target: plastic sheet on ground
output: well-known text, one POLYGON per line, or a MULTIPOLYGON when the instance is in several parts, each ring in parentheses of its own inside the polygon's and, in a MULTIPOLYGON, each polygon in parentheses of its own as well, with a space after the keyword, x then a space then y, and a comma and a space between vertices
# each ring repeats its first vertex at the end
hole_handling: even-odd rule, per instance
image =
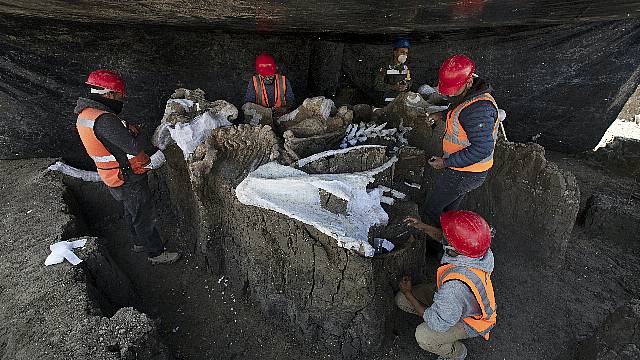
POLYGON ((78 248, 85 247, 87 239, 81 239, 70 242, 68 241, 61 241, 50 245, 51 254, 46 258, 45 262, 45 266, 48 266, 57 264, 62 263, 65 259, 75 266, 82 262, 73 252, 73 249, 78 248))
POLYGON ((394 157, 380 167, 366 172, 339 174, 308 174, 299 170, 273 162, 263 165, 248 175, 236 188, 236 196, 241 203, 260 207, 278 212, 312 226, 327 235, 336 239, 338 246, 357 251, 368 257, 374 256, 375 250, 368 242, 368 232, 373 225, 386 225, 389 217, 380 204, 383 193, 382 189, 367 190, 367 185, 374 180, 374 175, 389 167, 398 160, 394 157), (320 201, 319 188, 347 201, 347 214, 335 214, 323 208, 320 201))

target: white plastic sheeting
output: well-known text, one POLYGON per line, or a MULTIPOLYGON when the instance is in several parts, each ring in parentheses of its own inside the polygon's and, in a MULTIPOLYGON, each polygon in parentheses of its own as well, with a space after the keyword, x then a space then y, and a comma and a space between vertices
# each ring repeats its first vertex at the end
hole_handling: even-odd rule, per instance
POLYGON ((338 246, 357 251, 368 257, 374 256, 375 251, 368 241, 368 232, 373 225, 386 225, 389 217, 380 204, 383 192, 380 188, 368 191, 366 186, 374 180, 374 175, 390 167, 398 158, 393 158, 380 167, 366 172, 339 174, 309 174, 291 167, 280 165, 275 162, 265 164, 249 174, 236 188, 236 196, 241 203, 275 211, 314 227, 323 233, 336 239, 338 246), (347 201, 346 214, 335 214, 323 208, 320 201, 319 188, 347 201))
POLYGON ((45 266, 48 266, 56 264, 62 263, 65 259, 75 266, 82 262, 73 252, 73 249, 78 248, 85 247, 87 239, 81 239, 70 242, 68 241, 60 241, 49 246, 51 253, 46 259, 45 262, 45 266))
POLYGON ((171 103, 179 103, 186 111, 194 111, 200 111, 201 108, 200 103, 185 99, 169 99, 165 108, 165 113, 160 125, 156 128, 152 140, 153 144, 162 150, 175 142, 182 150, 186 160, 193 152, 205 139, 210 134, 213 129, 232 125, 228 119, 236 119, 239 111, 231 104, 225 101, 217 101, 208 105, 212 107, 206 111, 196 116, 188 122, 179 122, 173 125, 165 120, 173 113, 171 103))
POLYGON ((50 171, 57 171, 69 176, 80 179, 84 181, 91 182, 98 182, 102 181, 100 177, 97 172, 82 170, 75 168, 64 163, 59 161, 49 166, 48 169, 50 171))
POLYGON ((168 126, 167 128, 172 138, 182 150, 184 155, 185 161, 191 155, 198 145, 200 145, 213 129, 232 125, 227 119, 226 114, 213 114, 210 112, 206 112, 197 116, 190 123, 177 123, 174 127, 168 126))

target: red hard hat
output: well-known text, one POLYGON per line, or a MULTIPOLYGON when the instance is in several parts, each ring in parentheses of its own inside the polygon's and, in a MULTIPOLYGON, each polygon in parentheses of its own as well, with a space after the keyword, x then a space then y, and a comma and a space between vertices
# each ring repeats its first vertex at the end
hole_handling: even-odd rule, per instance
POLYGON ((485 255, 490 247, 491 241, 491 230, 489 224, 478 214, 472 211, 460 210, 454 210, 443 213, 440 217, 443 232, 446 240, 452 246, 462 255, 473 258, 479 258, 485 255))
POLYGON ((89 74, 87 79, 86 84, 98 87, 104 88, 104 89, 119 93, 123 96, 125 96, 125 84, 121 77, 113 71, 104 69, 99 69, 101 70, 96 70, 89 74))
POLYGON ((444 95, 449 96, 453 95, 462 88, 468 79, 472 77, 476 67, 474 62, 469 58, 463 55, 457 54, 446 59, 439 70, 438 92, 444 95))
POLYGON ((275 60, 272 55, 265 53, 261 53, 263 54, 258 55, 256 59, 255 66, 256 71, 259 75, 266 76, 273 76, 276 72, 276 65, 275 60))

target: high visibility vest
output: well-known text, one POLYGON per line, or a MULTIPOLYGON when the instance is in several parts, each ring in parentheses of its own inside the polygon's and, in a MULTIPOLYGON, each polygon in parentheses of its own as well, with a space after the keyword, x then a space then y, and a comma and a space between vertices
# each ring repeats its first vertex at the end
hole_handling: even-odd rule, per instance
MULTIPOLYGON (((459 119, 460 113, 468 106, 478 101, 490 101, 497 110, 498 108, 494 98, 489 93, 485 93, 465 101, 457 106, 453 109, 448 111, 446 121, 446 128, 442 143, 443 149, 443 157, 447 158, 452 154, 465 148, 471 145, 468 139, 467 134, 461 125, 459 119)), ((471 172, 483 172, 490 169, 493 164, 493 149, 491 153, 488 157, 476 163, 462 168, 451 168, 455 170, 471 172)), ((494 148, 497 140, 499 123, 498 116, 496 116, 493 129, 492 135, 494 143, 494 148)))
POLYGON ((256 103, 261 106, 269 108, 271 107, 280 108, 286 106, 286 77, 283 75, 276 74, 274 81, 274 94, 275 104, 271 104, 269 100, 263 79, 259 79, 257 75, 254 75, 252 79, 255 93, 256 103))
MULTIPOLYGON (((406 64, 402 64, 402 70, 398 70, 394 64, 388 64, 385 73, 384 81, 385 83, 394 85, 402 81, 406 81, 407 82, 411 81, 411 74, 409 69, 406 64)), ((395 99, 394 94, 398 94, 395 92, 391 93, 384 93, 384 100, 387 104, 395 99)))
POLYGON ((477 315, 464 318, 461 320, 466 324, 474 331, 476 336, 483 336, 485 340, 489 340, 489 336, 490 330, 496 325, 496 306, 493 288, 489 273, 474 268, 449 264, 438 267, 437 274, 437 288, 439 289, 446 282, 452 280, 458 280, 464 282, 472 291, 481 309, 481 313, 477 315))
MULTIPOLYGON (((109 112, 92 108, 85 108, 78 116, 76 126, 82 142, 88 154, 96 164, 98 174, 106 185, 110 187, 118 187, 124 184, 124 177, 122 173, 121 165, 116 159, 96 136, 93 129, 96 119, 100 116, 109 112)), ((145 167, 150 163, 150 159, 143 151, 136 155, 127 154, 129 164, 127 164, 135 174, 141 174, 149 170, 145 167)))

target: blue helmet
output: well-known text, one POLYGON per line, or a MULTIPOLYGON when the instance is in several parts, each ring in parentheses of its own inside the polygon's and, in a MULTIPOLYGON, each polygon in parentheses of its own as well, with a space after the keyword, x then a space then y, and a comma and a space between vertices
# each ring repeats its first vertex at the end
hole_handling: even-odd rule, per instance
POLYGON ((394 41, 393 46, 394 49, 401 48, 411 48, 411 45, 409 39, 405 37, 399 37, 394 41))

